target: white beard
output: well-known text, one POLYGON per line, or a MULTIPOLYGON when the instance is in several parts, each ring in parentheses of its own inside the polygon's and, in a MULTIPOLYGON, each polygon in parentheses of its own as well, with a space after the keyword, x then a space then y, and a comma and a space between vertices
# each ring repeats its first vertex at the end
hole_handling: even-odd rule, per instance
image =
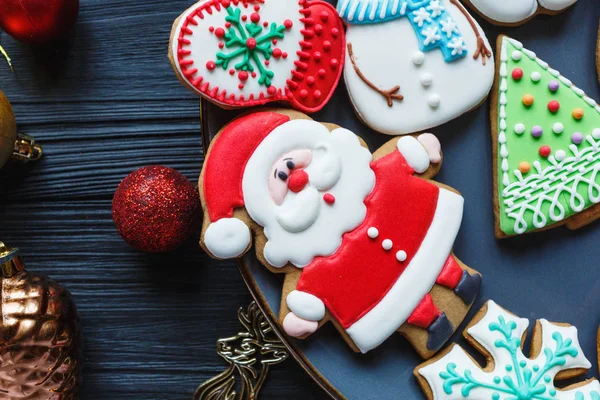
POLYGON ((267 143, 268 139, 276 138, 286 144, 284 149, 277 145, 277 154, 270 154, 270 158, 263 164, 250 158, 244 177, 244 197, 247 210, 254 221, 263 226, 267 242, 264 251, 264 255, 268 263, 275 267, 282 267, 289 263, 301 268, 307 265, 316 257, 333 255, 340 246, 343 234, 352 230, 361 224, 366 215, 365 199, 373 190, 375 183, 375 176, 370 166, 372 156, 368 149, 362 147, 357 137, 351 132, 345 129, 338 129, 330 133, 324 126, 313 121, 295 120, 282 126, 288 128, 280 136, 276 134, 277 129, 271 133, 259 148, 266 144, 266 153, 276 143, 267 143), (299 193, 289 193, 281 206, 277 206, 268 196, 266 185, 268 169, 277 157, 295 148, 315 148, 325 144, 341 163, 341 173, 336 184, 327 190, 319 191, 321 182, 326 181, 308 166, 306 170, 309 174, 309 185, 299 193), (322 198, 325 193, 331 193, 337 199, 333 205, 326 204, 322 198), (261 173, 262 179, 253 179, 245 175, 261 173), (285 126, 293 123, 298 126, 290 128, 285 126), (297 127, 298 138, 294 133, 297 127))

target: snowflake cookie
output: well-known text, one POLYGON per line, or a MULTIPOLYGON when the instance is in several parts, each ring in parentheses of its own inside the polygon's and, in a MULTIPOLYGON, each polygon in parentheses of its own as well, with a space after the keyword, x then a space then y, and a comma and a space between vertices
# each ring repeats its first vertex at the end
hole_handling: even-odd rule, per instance
POLYGON ((500 57, 497 67, 498 75, 491 104, 492 124, 492 136, 494 147, 494 171, 496 234, 498 238, 516 235, 564 224, 571 229, 576 229, 596 219, 599 213, 600 187, 600 106, 580 89, 519 42, 505 36, 500 36, 498 46, 500 57))
POLYGON ((204 0, 197 3, 181 15, 175 22, 172 32, 169 56, 178 78, 187 86, 206 99, 224 108, 234 108, 254 106, 276 101, 286 101, 296 108, 306 112, 318 112, 328 101, 336 88, 342 72, 345 55, 345 36, 343 26, 333 7, 324 1, 288 0, 204 0))
POLYGON ((504 26, 513 26, 520 25, 530 20, 539 14, 552 15, 559 13, 574 4, 578 0, 476 0, 464 0, 468 4, 483 17, 494 24, 504 26))
POLYGON ((574 384, 562 389, 555 388, 555 380, 569 379, 584 374, 591 366, 579 344, 576 328, 567 324, 552 323, 544 319, 537 321, 534 327, 529 358, 523 354, 523 344, 529 324, 527 319, 519 318, 505 310, 492 301, 488 301, 476 316, 464 334, 467 339, 477 350, 486 355, 488 365, 482 370, 478 363, 458 345, 453 345, 433 359, 417 367, 414 372, 422 388, 430 400, 548 400, 552 399, 567 400, 600 400, 600 383, 594 379, 574 384))

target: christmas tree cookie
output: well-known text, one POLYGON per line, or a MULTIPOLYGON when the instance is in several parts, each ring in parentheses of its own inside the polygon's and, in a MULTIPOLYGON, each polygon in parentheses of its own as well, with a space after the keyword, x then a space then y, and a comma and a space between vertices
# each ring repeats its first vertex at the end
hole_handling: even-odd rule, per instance
POLYGON ((288 0, 204 0, 197 3, 182 14, 175 22, 172 30, 169 56, 175 72, 182 83, 206 99, 224 108, 236 108, 260 105, 276 101, 284 101, 305 112, 316 112, 326 104, 336 88, 342 72, 345 55, 345 35, 342 23, 333 7, 324 1, 288 0))
POLYGON ((562 388, 555 388, 555 382, 576 377, 585 373, 591 366, 579 344, 577 328, 566 324, 553 323, 544 319, 538 320, 534 326, 530 352, 531 358, 524 355, 523 348, 529 321, 511 314, 492 301, 488 301, 464 333, 465 337, 477 350, 486 355, 487 366, 482 370, 479 364, 458 345, 453 345, 434 359, 417 367, 414 373, 429 400, 480 400, 484 399, 499 400, 600 400, 600 384, 595 378, 562 388))
POLYGON ((564 224, 571 229, 576 229, 594 220, 600 215, 596 206, 600 199, 600 107, 580 89, 517 41, 501 35, 498 44, 497 78, 495 85, 491 112, 494 153, 496 236, 501 238, 549 228, 564 224))

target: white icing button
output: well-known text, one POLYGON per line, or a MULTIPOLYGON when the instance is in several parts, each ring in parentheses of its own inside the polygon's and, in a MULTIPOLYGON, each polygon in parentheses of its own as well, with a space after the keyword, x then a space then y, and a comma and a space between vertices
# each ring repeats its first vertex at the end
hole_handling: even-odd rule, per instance
POLYGON ((441 100, 440 101, 440 96, 437 94, 433 94, 429 96, 428 100, 428 104, 433 108, 437 108, 440 104, 441 100))
POLYGON ((558 122, 554 124, 552 129, 554 133, 559 134, 563 132, 564 130, 564 126, 562 123, 558 122))
POLYGON ((525 129, 525 125, 522 123, 517 123, 516 125, 515 123, 514 129, 515 133, 520 135, 520 134, 524 133, 525 129))
POLYGON ((393 244, 393 243, 390 239, 386 239, 382 242, 382 246, 384 250, 388 251, 392 248, 393 244))
POLYGON ((562 161, 566 158, 566 154, 565 151, 561 150, 558 150, 555 155, 556 160, 561 161, 562 161))
POLYGON ((593 138, 598 140, 599 138, 600 140, 600 128, 597 128, 593 130, 592 133, 593 138))
POLYGON ((379 233, 378 229, 374 227, 370 227, 367 232, 369 238, 374 239, 378 237, 379 233))
POLYGON ((531 80, 534 82, 539 82, 541 79, 541 74, 538 72, 533 72, 531 75, 531 80))
POLYGON ((401 250, 396 253, 396 257, 399 262, 403 262, 407 259, 407 255, 405 251, 401 250))
POLYGON ((516 61, 519 61, 522 57, 522 53, 520 51, 516 50, 515 49, 512 53, 512 59, 516 61))
POLYGON ((421 82, 423 86, 428 87, 433 83, 433 78, 432 74, 428 73, 425 73, 421 75, 421 82))
POLYGON ((412 60, 415 65, 419 66, 423 64, 425 59, 425 54, 422 52, 418 51, 414 53, 412 57, 412 60))

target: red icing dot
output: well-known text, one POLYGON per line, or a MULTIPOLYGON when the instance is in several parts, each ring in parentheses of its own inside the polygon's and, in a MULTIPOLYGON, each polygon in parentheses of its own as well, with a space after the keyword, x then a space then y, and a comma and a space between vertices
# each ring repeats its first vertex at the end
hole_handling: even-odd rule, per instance
POLYGON ((257 43, 255 38, 248 38, 246 41, 246 47, 251 50, 252 50, 256 48, 257 43))
POLYGON ((243 15, 242 18, 243 21, 246 21, 247 19, 247 15, 243 15))
POLYGON ((515 80, 520 81, 523 76, 523 70, 519 68, 514 68, 512 72, 512 78, 515 80))
POLYGON ((303 98, 303 99, 308 97, 308 91, 304 89, 299 92, 301 93, 299 93, 301 98, 303 98))
POLYGON ((320 78, 324 78, 326 76, 326 72, 325 69, 320 69, 317 73, 320 78))
POLYGON ((323 197, 324 201, 328 204, 331 205, 335 203, 335 198, 332 194, 328 193, 326 193, 323 197))
POLYGON ((230 0, 222 0, 222 5, 226 8, 230 6, 230 0))
POLYGON ((337 69, 339 65, 339 61, 336 59, 331 59, 330 64, 332 69, 337 69))
POLYGON ((231 23, 230 22, 226 22, 225 25, 226 28, 230 28, 231 27, 231 23))
POLYGON ((260 21, 260 15, 257 13, 252 13, 250 17, 251 21, 256 24, 260 21))
POLYGON ((270 62, 269 60, 265 60, 264 64, 267 66, 271 63, 270 62))
POLYGON ((225 34, 225 30, 222 28, 218 28, 215 30, 215 34, 219 39, 223 38, 225 34))
POLYGON ((251 75, 253 78, 256 78, 257 75, 256 72, 252 72, 251 75))
POLYGON ((267 25, 269 25, 267 21, 266 21, 264 22, 263 23, 263 27, 265 27, 265 28, 269 26, 267 25))
POLYGON ((306 80, 308 85, 311 86, 315 83, 315 79, 314 76, 308 76, 306 80))
POLYGON ((239 80, 244 81, 246 81, 249 77, 249 76, 248 72, 244 71, 240 71, 238 74, 238 76, 239 80))
POLYGON ((332 28, 331 33, 331 34, 333 38, 337 38, 339 35, 339 30, 336 28, 332 28))
POLYGON ((553 100, 548 103, 548 110, 553 113, 559 112, 558 111, 560 107, 560 103, 558 101, 554 100, 553 100))
POLYGON ((241 83, 238 85, 238 87, 240 90, 244 89, 245 85, 241 83))
POLYGON ((314 30, 317 35, 321 35, 321 34, 323 30, 323 26, 319 24, 318 24, 314 26, 314 30))
POLYGON ((284 27, 289 30, 290 29, 292 28, 293 24, 294 23, 290 20, 288 19, 284 21, 284 27))
POLYGON ((218 45, 219 48, 223 49, 224 47, 224 43, 222 42, 221 41, 218 45))
POLYGON ((330 41, 324 41, 323 43, 323 47, 326 52, 330 50, 332 45, 330 41))
POLYGON ((322 95, 321 91, 317 90, 316 89, 313 93, 314 98, 316 99, 320 99, 322 95))
POLYGON ((540 156, 544 157, 544 158, 548 157, 551 153, 551 149, 549 146, 545 145, 544 145, 540 147, 539 152, 540 156))
POLYGON ((255 11, 259 11, 260 9, 260 5, 255 5, 254 8, 255 11))
POLYGON ((316 51, 313 55, 314 58, 316 62, 319 62, 321 60, 322 56, 321 52, 316 51))
POLYGON ((211 32, 211 33, 215 31, 215 28, 212 26, 209 27, 209 32, 211 32))
POLYGON ((325 11, 323 11, 322 13, 321 11, 320 17, 323 22, 327 22, 329 18, 329 14, 325 11))
POLYGON ((278 41, 277 39, 273 39, 272 41, 273 45, 275 45, 279 42, 278 41))
POLYGON ((278 58, 280 58, 282 55, 282 50, 279 48, 275 48, 272 53, 273 57, 278 58))
POLYGON ((233 76, 235 74, 235 70, 234 69, 230 69, 229 72, 229 74, 233 76))
POLYGON ((271 86, 267 89, 267 93, 270 95, 274 95, 276 92, 276 88, 273 86, 271 86))
POLYGON ((285 60, 288 56, 288 53, 287 52, 283 52, 282 55, 282 56, 285 60))
POLYGON ((215 69, 216 67, 216 65, 214 61, 209 61, 208 63, 207 61, 206 68, 211 71, 215 69))

